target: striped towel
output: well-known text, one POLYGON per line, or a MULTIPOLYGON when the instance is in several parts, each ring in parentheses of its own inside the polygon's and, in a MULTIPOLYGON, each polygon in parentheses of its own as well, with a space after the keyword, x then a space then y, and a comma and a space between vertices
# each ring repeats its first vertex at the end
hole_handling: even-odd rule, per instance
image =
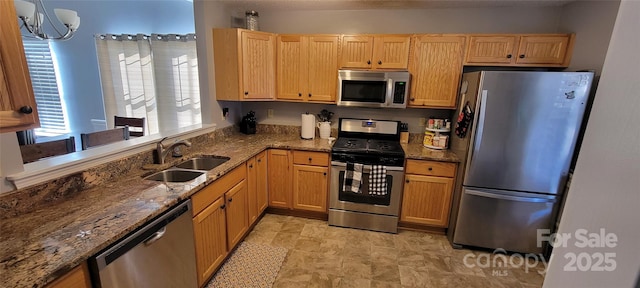
POLYGON ((353 163, 347 163, 346 169, 344 175, 343 187, 343 191, 348 192, 356 193, 360 194, 361 192, 360 188, 362 177, 363 164, 353 163))
POLYGON ((369 185, 368 189, 370 195, 376 195, 383 196, 387 194, 386 166, 382 165, 372 165, 371 172, 369 176, 369 185))

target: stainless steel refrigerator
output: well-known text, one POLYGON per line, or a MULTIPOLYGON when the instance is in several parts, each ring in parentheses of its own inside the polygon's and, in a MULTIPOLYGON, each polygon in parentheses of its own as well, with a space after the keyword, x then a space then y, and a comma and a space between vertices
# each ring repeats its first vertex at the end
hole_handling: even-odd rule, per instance
POLYGON ((456 183, 448 236, 453 245, 465 245, 525 253, 544 253, 547 247, 536 242, 538 229, 552 229, 565 185, 588 98, 593 76, 592 72, 536 72, 514 71, 483 71, 463 74, 459 113, 468 106, 471 120, 465 137, 451 136, 451 148, 462 160, 460 172, 456 183))

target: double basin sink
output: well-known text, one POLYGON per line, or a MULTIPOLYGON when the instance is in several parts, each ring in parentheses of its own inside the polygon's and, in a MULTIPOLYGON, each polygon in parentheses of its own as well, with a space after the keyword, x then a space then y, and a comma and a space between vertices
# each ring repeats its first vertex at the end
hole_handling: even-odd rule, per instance
POLYGON ((190 181, 202 175, 208 171, 226 162, 230 159, 229 157, 209 155, 204 155, 189 159, 176 165, 175 167, 155 173, 144 178, 144 179, 149 180, 165 182, 185 182, 190 181))

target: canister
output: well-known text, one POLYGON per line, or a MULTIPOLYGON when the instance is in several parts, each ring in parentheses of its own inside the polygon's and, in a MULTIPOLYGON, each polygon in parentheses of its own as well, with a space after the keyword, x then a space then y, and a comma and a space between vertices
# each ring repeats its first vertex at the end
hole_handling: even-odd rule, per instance
POLYGON ((258 19, 260 14, 256 11, 250 10, 245 12, 246 24, 246 29, 255 31, 259 30, 258 19))

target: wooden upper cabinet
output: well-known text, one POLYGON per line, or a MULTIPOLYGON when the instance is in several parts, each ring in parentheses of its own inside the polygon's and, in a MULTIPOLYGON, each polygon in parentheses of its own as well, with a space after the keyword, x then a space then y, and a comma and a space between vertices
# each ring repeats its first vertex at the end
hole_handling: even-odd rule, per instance
MULTIPOLYGON (((516 61, 517 64, 564 64, 567 57, 567 51, 570 39, 569 35, 558 35, 556 36, 522 36, 520 39, 518 54, 516 61)), ((565 66, 568 66, 568 61, 565 66)))
POLYGON ((342 36, 341 47, 341 56, 340 67, 345 68, 380 69, 407 69, 410 46, 410 37, 405 35, 363 35, 361 36, 342 36))
POLYGON ((307 77, 306 68, 307 57, 303 53, 305 42, 302 36, 296 36, 278 35, 277 40, 277 99, 299 100, 304 101, 303 93, 306 88, 307 77))
POLYGON ((297 35, 279 35, 277 43, 277 89, 277 98, 284 100, 320 102, 330 103, 335 102, 336 96, 337 69, 339 35, 315 35, 311 36, 297 35))
POLYGON ((412 38, 413 46, 409 70, 412 76, 411 91, 410 98, 407 106, 421 108, 425 107, 434 108, 455 108, 459 84, 462 71, 466 38, 464 35, 419 35, 412 38))
POLYGON ((534 67, 565 67, 569 66, 575 34, 520 34, 506 35, 490 34, 488 35, 470 35, 469 47, 465 61, 465 65, 484 66, 511 66, 534 67))
POLYGON ((471 36, 469 40, 469 47, 467 51, 466 64, 475 63, 497 63, 510 64, 514 58, 516 44, 518 39, 518 36, 471 36))
POLYGON ((372 61, 373 59, 373 69, 408 69, 408 62, 410 46, 410 36, 380 36, 374 38, 374 47, 372 61))
POLYGON ((11 132, 36 128, 40 126, 35 99, 25 55, 21 36, 13 1, 0 1, 0 133, 11 132))
POLYGON ((213 29, 213 40, 215 69, 216 99, 221 100, 249 101, 254 100, 266 100, 275 99, 275 36, 271 33, 233 28, 229 29, 213 29))
POLYGON ((373 36, 342 36, 341 43, 341 56, 340 67, 345 68, 360 68, 367 69, 371 68, 373 49, 373 36))

